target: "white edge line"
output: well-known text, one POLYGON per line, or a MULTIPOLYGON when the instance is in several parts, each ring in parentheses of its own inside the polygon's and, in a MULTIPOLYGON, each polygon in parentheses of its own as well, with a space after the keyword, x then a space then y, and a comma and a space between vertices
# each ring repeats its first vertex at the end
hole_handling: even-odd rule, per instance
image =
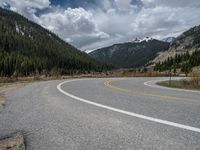
POLYGON ((165 89, 177 91, 185 92, 200 93, 200 91, 194 90, 179 89, 177 88, 171 88, 158 85, 155 85, 156 82, 167 81, 167 79, 162 79, 160 80, 152 80, 145 82, 144 83, 145 86, 153 87, 154 88, 165 89), (153 83, 155 84, 150 84, 153 83))
POLYGON ((191 131, 200 133, 200 128, 197 128, 193 127, 180 124, 168 121, 155 118, 146 116, 139 114, 134 113, 119 109, 108 106, 93 102, 90 101, 76 96, 69 93, 63 90, 62 90, 61 86, 66 83, 68 83, 76 81, 80 81, 80 79, 78 80, 73 80, 65 81, 61 83, 58 86, 57 84, 57 89, 62 93, 67 96, 79 101, 82 102, 98 107, 102 108, 116 112, 130 116, 135 117, 146 120, 162 124, 171 126, 187 130, 190 130, 191 131))

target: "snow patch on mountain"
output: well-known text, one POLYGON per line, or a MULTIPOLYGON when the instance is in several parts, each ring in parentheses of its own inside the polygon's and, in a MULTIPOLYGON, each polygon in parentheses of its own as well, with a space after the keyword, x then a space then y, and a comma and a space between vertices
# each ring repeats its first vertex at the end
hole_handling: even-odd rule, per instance
POLYGON ((150 37, 146 37, 142 39, 137 38, 131 42, 135 43, 140 43, 145 41, 148 42, 153 40, 154 39, 150 37))
POLYGON ((175 37, 167 37, 161 40, 165 42, 172 43, 175 39, 175 37))
POLYGON ((21 30, 21 26, 16 23, 15 22, 16 32, 22 34, 20 35, 24 36, 24 32, 21 30))

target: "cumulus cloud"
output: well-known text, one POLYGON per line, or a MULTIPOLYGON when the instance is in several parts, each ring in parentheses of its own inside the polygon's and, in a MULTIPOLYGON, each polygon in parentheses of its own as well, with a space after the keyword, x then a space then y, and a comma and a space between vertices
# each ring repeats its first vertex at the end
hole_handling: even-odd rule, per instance
POLYGON ((98 27, 94 20, 93 15, 92 13, 82 8, 77 8, 71 9, 73 8, 68 8, 65 10, 60 10, 41 15, 38 20, 39 23, 46 28, 58 34, 59 35, 68 42, 73 43, 77 46, 77 45, 80 46, 85 43, 85 40, 89 42, 91 38, 97 39, 97 40, 110 38, 108 37, 110 36, 106 33, 101 31, 98 27), (79 40, 82 39, 84 40, 79 40))
POLYGON ((143 36, 146 34, 152 35, 160 33, 161 34, 164 32, 170 32, 177 28, 181 29, 183 22, 183 18, 179 17, 177 17, 178 13, 183 10, 175 9, 171 9, 167 7, 156 7, 153 9, 144 9, 139 13, 134 21, 133 20, 132 27, 135 34, 141 33, 139 34, 144 34, 143 36))
MULTIPOLYGON (((42 10, 42 9, 50 7, 50 3, 51 4, 49 0, 2 0, 2 3, 5 3, 10 5, 10 9, 19 13, 29 18, 30 19, 35 19, 35 14, 37 10, 38 9, 42 10)), ((1 2, 0 5, 2 6, 1 2)))
POLYGON ((38 23, 44 27, 54 32, 66 41, 74 45, 82 50, 88 50, 106 46, 121 42, 129 41, 137 37, 142 38, 146 36, 150 36, 161 39, 168 36, 176 36, 193 26, 200 24, 200 0, 100 0, 85 0, 67 1, 71 5, 63 7, 51 4, 50 0, 0 0, 0 6, 9 5, 10 9, 20 13, 32 20, 38 23), (37 10, 41 10, 39 14, 37 10))
POLYGON ((131 9, 131 0, 115 0, 116 4, 119 9, 123 11, 127 11, 127 10, 131 9))
POLYGON ((170 0, 166 1, 162 0, 143 0, 144 4, 148 3, 152 3, 151 7, 144 7, 137 15, 136 19, 133 21, 132 26, 136 35, 137 35, 139 31, 142 36, 148 35, 146 36, 154 36, 154 37, 162 39, 163 37, 172 36, 177 36, 189 28, 200 24, 200 19, 197 14, 200 14, 200 9, 197 7, 200 2, 200 1, 196 0, 190 1, 185 0, 181 1, 177 0, 170 0), (192 5, 195 4, 197 5, 192 5))
POLYGON ((45 14, 44 14, 40 16, 40 24, 41 24, 47 28, 59 34, 66 32, 69 36, 78 34, 79 35, 90 34, 96 31, 97 31, 95 23, 93 21, 92 14, 86 11, 82 8, 77 8, 73 9, 69 8, 67 9, 62 11, 58 11, 45 14))
POLYGON ((145 6, 152 6, 150 7, 154 6, 154 7, 158 6, 173 7, 183 7, 194 6, 198 4, 200 4, 200 1, 198 0, 142 0, 142 2, 143 2, 145 6))

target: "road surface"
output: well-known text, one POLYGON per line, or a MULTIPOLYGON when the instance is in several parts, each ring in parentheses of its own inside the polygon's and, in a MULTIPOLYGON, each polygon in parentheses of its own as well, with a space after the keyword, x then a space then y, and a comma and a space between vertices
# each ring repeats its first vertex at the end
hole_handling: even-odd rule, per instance
POLYGON ((28 150, 96 150, 115 150, 125 149, 128 150, 138 149, 145 150, 177 150, 200 150, 200 92, 179 90, 173 90, 165 88, 161 88, 154 85, 154 81, 150 82, 147 81, 165 79, 167 78, 109 78, 107 79, 84 79, 41 82, 32 84, 16 90, 7 95, 6 107, 0 115, 0 137, 4 137, 15 132, 19 131, 23 132, 26 140, 26 145, 28 150))

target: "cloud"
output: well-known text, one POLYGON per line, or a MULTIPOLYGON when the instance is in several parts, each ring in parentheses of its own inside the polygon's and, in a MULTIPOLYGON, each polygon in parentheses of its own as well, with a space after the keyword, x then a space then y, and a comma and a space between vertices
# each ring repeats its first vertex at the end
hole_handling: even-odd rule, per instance
POLYGON ((200 19, 197 14, 200 14, 200 9, 196 9, 192 7, 184 7, 186 8, 180 7, 172 8, 168 6, 169 7, 163 6, 156 6, 158 7, 150 8, 145 8, 138 14, 136 18, 133 22, 132 25, 135 35, 141 34, 141 36, 153 36, 161 39, 169 35, 177 36, 182 32, 200 23, 200 19))
POLYGON ((131 9, 131 0, 115 0, 116 4, 119 9, 119 10, 126 11, 130 9, 131 9))
POLYGON ((157 34, 166 31, 170 32, 169 29, 172 30, 173 30, 173 28, 181 27, 183 21, 182 18, 178 18, 177 16, 179 12, 180 13, 181 10, 168 8, 169 7, 156 7, 152 9, 149 8, 145 9, 144 9, 139 13, 134 21, 133 20, 132 27, 134 32, 136 33, 140 32, 139 33, 146 35, 144 34, 150 34, 152 37, 152 34, 157 34))
POLYGON ((13 10, 21 14, 38 23, 44 27, 54 32, 66 41, 83 50, 88 50, 106 46, 121 42, 130 41, 137 37, 142 38, 146 36, 150 36, 161 39, 167 36, 176 36, 193 26, 200 24, 200 0, 99 0, 67 0, 63 6, 59 5, 58 1, 54 0, 53 6, 49 0, 1 0, 0 5, 4 7, 9 5, 11 10, 13 10))
POLYGON ((71 9, 73 8, 68 8, 65 10, 59 9, 59 10, 44 14, 40 16, 39 15, 38 21, 42 26, 56 33, 61 37, 67 41, 76 45, 81 46, 84 41, 88 41, 89 43, 88 39, 92 38, 100 40, 101 39, 106 39, 110 36, 106 33, 101 31, 98 27, 94 20, 93 14, 90 12, 82 8, 77 8, 71 9), (79 40, 82 39, 84 40, 79 40))
POLYGON ((22 0, 18 1, 14 0, 4 0, 1 2, 5 2, 8 3, 13 7, 15 7, 18 11, 22 10, 26 8, 34 8, 43 9, 47 7, 49 7, 50 3, 50 1, 48 0, 30 0, 32 1, 28 0, 22 0))
MULTIPOLYGON (((29 18, 30 19, 34 19, 36 17, 35 14, 37 11, 38 8, 40 10, 50 7, 50 3, 51 4, 49 0, 2 0, 2 2, 10 5, 10 9, 19 13, 29 18)), ((1 2, 0 5, 2 6, 1 2)))
POLYGON ((153 7, 160 6, 171 7, 175 8, 173 7, 187 7, 194 6, 198 4, 200 4, 200 1, 198 0, 142 0, 143 4, 148 7, 153 7))
POLYGON ((45 14, 40 16, 40 24, 41 24, 47 28, 59 34, 66 32, 69 36, 78 34, 79 35, 90 34, 97 30, 95 25, 93 21, 92 20, 92 14, 86 11, 82 8, 77 8, 73 9, 69 8, 68 9, 61 11, 57 11, 45 14))

